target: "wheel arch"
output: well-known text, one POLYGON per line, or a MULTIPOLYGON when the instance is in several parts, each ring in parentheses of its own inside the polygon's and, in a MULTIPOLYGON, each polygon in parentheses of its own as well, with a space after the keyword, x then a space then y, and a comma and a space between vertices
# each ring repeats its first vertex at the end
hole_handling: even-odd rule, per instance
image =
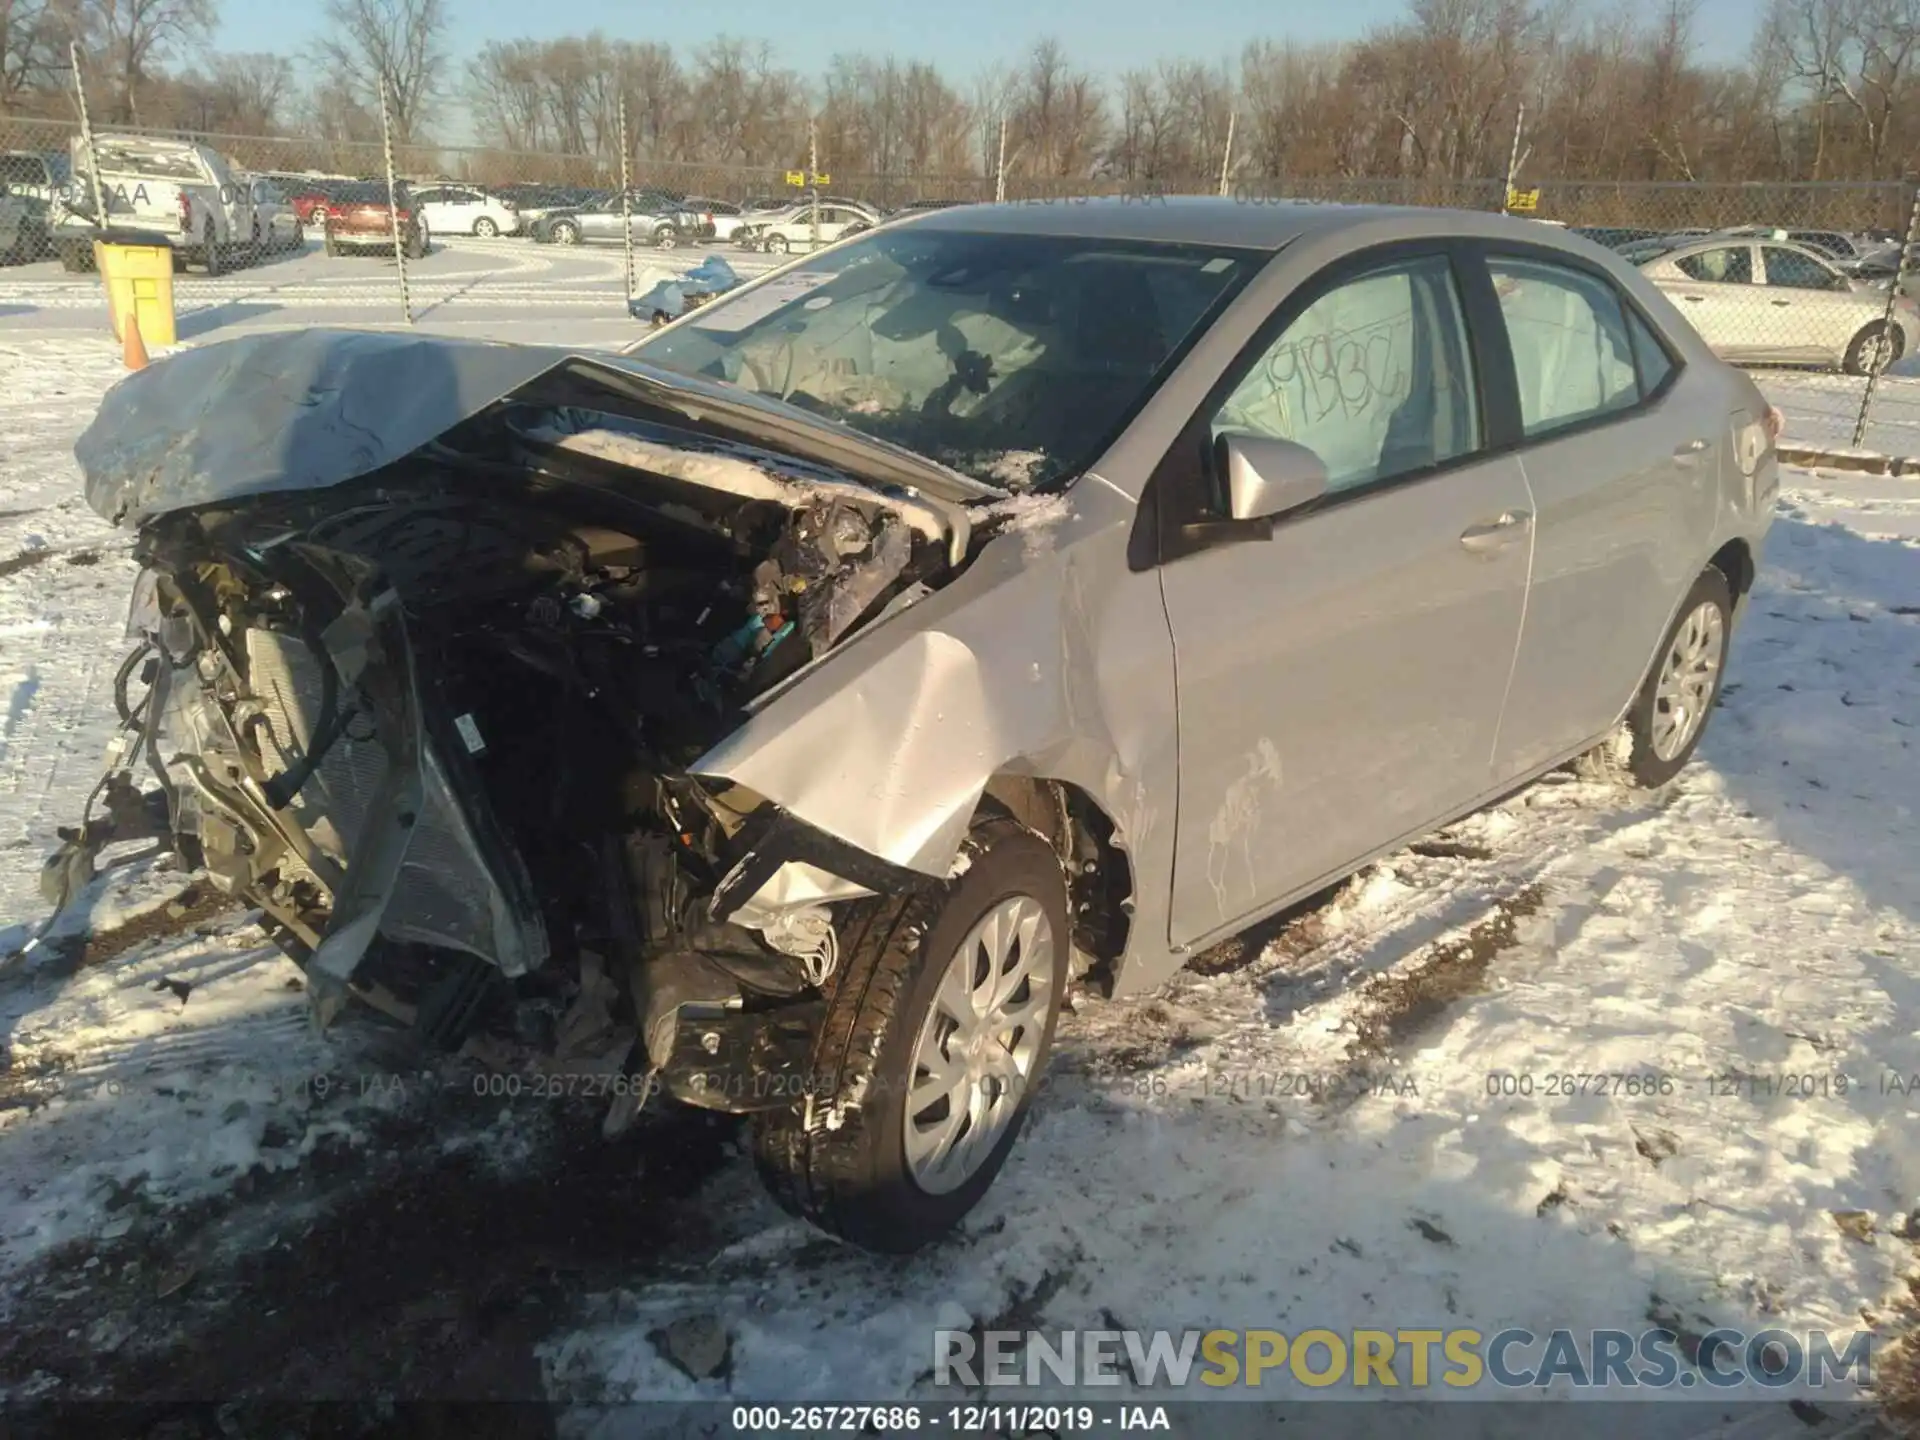
POLYGON ((1111 993, 1116 965, 1126 949, 1135 895, 1133 868, 1125 850, 1115 843, 1115 822, 1086 790, 1069 782, 1002 772, 990 778, 975 814, 975 822, 996 815, 1008 817, 1045 838, 1060 860, 1067 880, 1069 917, 1074 931, 1072 939, 1087 980, 1103 993, 1111 993))

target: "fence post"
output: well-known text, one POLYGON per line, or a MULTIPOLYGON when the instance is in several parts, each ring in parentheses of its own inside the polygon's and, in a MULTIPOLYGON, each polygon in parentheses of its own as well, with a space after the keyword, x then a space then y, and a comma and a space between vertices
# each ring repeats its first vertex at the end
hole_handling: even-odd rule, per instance
POLYGON ((807 177, 810 197, 810 251, 817 251, 820 247, 817 139, 817 127, 815 119, 809 118, 809 153, 807 177))
MULTIPOLYGON (((1894 310, 1905 280, 1913 271, 1915 247, 1920 244, 1920 180, 1915 180, 1912 200, 1895 274, 1889 283, 1888 296, 1882 319, 1881 345, 1890 348, 1894 331, 1894 310)), ((1869 367, 1851 444, 1855 450, 1863 446, 1870 419, 1871 409, 1880 373, 1890 365, 1890 359, 1869 367)))
POLYGON ((1518 171, 1525 107, 1522 103, 1517 110, 1508 166, 1500 202, 1500 214, 1510 214, 1510 204, 1518 171))
POLYGON ((1000 116, 996 178, 995 203, 1004 204, 1006 200, 1005 176, 1006 172, 1006 152, 1008 121, 1007 113, 1003 106, 1000 116))
MULTIPOLYGON (((383 141, 383 158, 387 181, 390 219, 403 315, 408 327, 414 324, 407 269, 407 262, 399 218, 399 193, 395 170, 387 77, 383 75, 379 84, 383 141)), ((415 216, 415 225, 420 224, 420 218, 415 216)))
POLYGON ((618 103, 618 130, 621 155, 620 167, 621 204, 623 228, 625 310, 630 313, 634 290, 634 270, 635 264, 633 243, 630 164, 626 98, 623 83, 618 103))
POLYGON ((1230 112, 1229 126, 1225 142, 1219 187, 1219 193, 1223 198, 1229 194, 1229 179, 1237 112, 1230 112))
POLYGON ((108 214, 98 160, 85 94, 77 42, 70 42, 70 61, 72 68, 83 143, 86 152, 97 227, 104 231, 108 224, 108 214))

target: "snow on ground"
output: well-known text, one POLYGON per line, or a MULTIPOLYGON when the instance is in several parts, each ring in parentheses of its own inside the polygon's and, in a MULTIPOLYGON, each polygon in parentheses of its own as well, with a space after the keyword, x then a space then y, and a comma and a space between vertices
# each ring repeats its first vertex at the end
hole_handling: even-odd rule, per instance
POLYGON ((1859 452, 1905 458, 1920 457, 1920 374, 1913 373, 1920 361, 1908 360, 1876 382, 1868 428, 1857 447, 1853 437, 1866 383, 1862 376, 1791 370, 1757 370, 1750 372, 1766 396, 1787 416, 1783 445, 1834 452, 1859 452))
MULTIPOLYGON (((1890 1303, 1914 1269, 1920 1184, 1920 877, 1920 489, 1911 481, 1792 470, 1719 713, 1697 760, 1667 793, 1649 799, 1561 774, 1358 876, 1325 901, 1211 953, 1155 998, 1077 1004, 1025 1141, 959 1238, 907 1261, 877 1260, 824 1241, 764 1199, 732 1133, 698 1129, 639 1153, 555 1143, 558 1112, 535 1101, 483 1101, 457 1072, 418 1072, 354 1030, 322 1040, 303 1028, 297 971, 180 877, 129 864, 95 902, 100 951, 0 981, 0 1336, 0 1382, 37 1394, 227 1382, 230 1353, 289 1388, 323 1383, 291 1356, 316 1332, 379 1336, 336 1363, 380 1379, 396 1353, 428 1384, 542 1395, 571 1406, 570 1430, 594 1433, 603 1403, 643 1397, 878 1399, 925 1393, 934 1326, 1058 1327, 1642 1326, 1656 1313, 1687 1329, 1896 1326, 1890 1303), (726 1335, 726 1365, 696 1381, 669 1359, 661 1331, 691 1319, 726 1335), (522 1300, 499 1327, 501 1287, 522 1300)), ((131 571, 123 545, 79 500, 69 445, 118 371, 110 340, 8 333, 0 366, 0 951, 41 914, 36 869, 96 776, 131 571)), ((1696 1434, 1708 1421, 1666 1412, 1636 1434, 1696 1434)))

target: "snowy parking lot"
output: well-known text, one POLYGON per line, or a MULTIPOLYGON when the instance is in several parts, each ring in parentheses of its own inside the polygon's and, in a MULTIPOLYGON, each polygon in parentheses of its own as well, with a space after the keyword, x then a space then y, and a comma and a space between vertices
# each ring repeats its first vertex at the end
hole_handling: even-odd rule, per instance
MULTIPOLYGON (((0 1395, 140 1398, 384 1394, 552 1400, 568 1433, 593 1433, 609 1405, 634 1399, 884 1399, 928 1394, 933 1329, 1446 1326, 1871 1329, 1893 1342, 1908 1331, 1920 1246, 1920 481, 1791 469, 1718 713, 1694 764, 1652 799, 1558 773, 1197 961, 1162 994, 1138 1001, 1076 1000, 1028 1136, 960 1237, 902 1263, 827 1243, 764 1199, 731 1121, 662 1113, 610 1145, 593 1101, 504 1093, 462 1062, 435 1062, 372 1024, 311 1034, 298 970, 192 878, 135 859, 105 879, 81 916, 92 933, 50 961, 0 974, 0 1395), (1593 1076, 1655 1077, 1653 1086, 1593 1086, 1593 1076)), ((41 265, 0 272, 0 955, 43 915, 38 868, 99 777, 133 571, 127 547, 82 501, 70 447, 121 370, 93 279, 41 265)), ((445 242, 413 275, 421 325, 454 333, 604 345, 631 339, 619 250, 565 251, 505 240, 445 242)), ((398 323, 387 258, 326 259, 313 251, 184 287, 180 339, 189 345, 263 327, 398 323)), ((1755 1413, 1743 1436, 1867 1434, 1781 1405, 1755 1413)), ((1634 1434, 1715 1434, 1713 1406, 1666 1406, 1634 1434)), ((1826 415, 1819 376, 1763 382, 1790 417, 1826 415)), ((702 257, 645 255, 639 288, 702 257)), ((1574 1416, 1556 1429, 1614 1435, 1618 1420, 1574 1416)), ((1535 1433, 1489 1408, 1482 1434, 1535 1433)))

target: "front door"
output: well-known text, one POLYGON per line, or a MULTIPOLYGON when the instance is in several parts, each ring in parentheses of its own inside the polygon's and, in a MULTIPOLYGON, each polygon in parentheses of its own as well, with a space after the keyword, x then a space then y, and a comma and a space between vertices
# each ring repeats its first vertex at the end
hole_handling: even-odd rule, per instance
POLYGON ((1247 433, 1292 439, 1325 462, 1331 487, 1323 500, 1279 522, 1270 541, 1210 548, 1165 565, 1161 584, 1176 651, 1180 773, 1171 940, 1177 946, 1207 939, 1471 800, 1488 789, 1490 755, 1523 617, 1531 544, 1531 497, 1517 461, 1485 454, 1480 402, 1457 279, 1446 253, 1399 255, 1374 267, 1344 268, 1290 298, 1225 381, 1207 415, 1183 440, 1210 456, 1220 434, 1247 433))
POLYGON ((1659 281, 1681 311, 1715 353, 1731 360, 1764 358, 1769 322, 1762 317, 1766 300, 1755 283, 1753 246, 1745 241, 1687 254, 1671 262, 1669 279, 1659 281))

